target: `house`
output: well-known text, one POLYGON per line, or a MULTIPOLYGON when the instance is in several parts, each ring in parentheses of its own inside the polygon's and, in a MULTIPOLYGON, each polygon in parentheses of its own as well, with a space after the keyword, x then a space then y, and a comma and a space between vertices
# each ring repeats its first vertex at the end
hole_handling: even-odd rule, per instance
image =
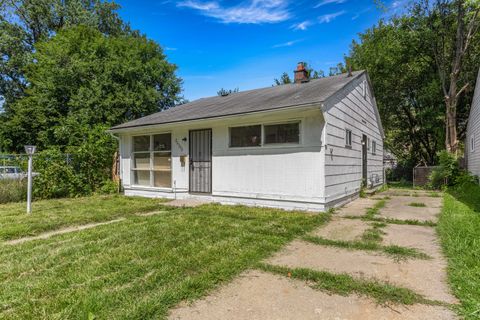
POLYGON ((480 137, 480 70, 477 77, 475 90, 470 112, 467 128, 466 140, 465 147, 465 157, 468 171, 473 175, 480 176, 480 147, 478 144, 480 137))
POLYGON ((121 177, 125 194, 150 197, 181 198, 200 198, 225 204, 238 204, 318 211, 342 204, 358 196, 363 183, 371 188, 383 185, 383 131, 368 75, 363 71, 317 79, 309 79, 303 63, 299 63, 295 75, 295 83, 201 99, 132 121, 113 127, 110 131, 119 137, 121 177))

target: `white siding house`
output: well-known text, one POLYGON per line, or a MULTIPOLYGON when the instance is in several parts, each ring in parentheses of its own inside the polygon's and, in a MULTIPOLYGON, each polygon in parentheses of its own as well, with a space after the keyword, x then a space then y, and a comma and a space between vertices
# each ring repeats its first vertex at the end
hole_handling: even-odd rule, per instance
POLYGON ((226 204, 239 204, 319 211, 344 203, 358 196, 363 181, 371 188, 383 185, 383 131, 367 73, 362 71, 325 78, 309 80, 301 63, 296 72, 296 83, 274 87, 241 92, 222 96, 202 99, 117 126, 109 130, 120 138, 121 173, 122 183, 126 195, 173 198, 201 198, 226 204))
POLYGON ((480 135, 480 70, 476 82, 476 87, 468 121, 465 148, 465 152, 467 164, 468 169, 473 175, 480 176, 480 147, 479 143, 480 135))

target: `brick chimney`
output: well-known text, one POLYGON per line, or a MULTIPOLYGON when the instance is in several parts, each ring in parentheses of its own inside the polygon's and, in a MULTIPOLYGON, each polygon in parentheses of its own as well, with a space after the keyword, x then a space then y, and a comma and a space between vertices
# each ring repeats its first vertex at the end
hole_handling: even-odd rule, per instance
POLYGON ((305 69, 305 65, 303 62, 299 62, 297 66, 297 68, 294 72, 294 82, 297 83, 304 83, 309 81, 311 79, 309 79, 307 70, 305 69))

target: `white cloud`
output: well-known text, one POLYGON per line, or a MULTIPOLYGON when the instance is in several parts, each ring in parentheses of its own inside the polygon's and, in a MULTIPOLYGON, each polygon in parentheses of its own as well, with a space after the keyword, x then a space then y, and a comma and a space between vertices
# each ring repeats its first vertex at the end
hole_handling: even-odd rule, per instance
POLYGON ((214 18, 223 23, 255 24, 266 23, 277 23, 290 19, 290 14, 288 10, 288 0, 252 0, 244 1, 237 5, 228 7, 220 5, 219 1, 210 1, 208 2, 196 0, 187 0, 176 3, 178 7, 184 7, 196 10, 206 16, 214 18))
POLYGON ((299 42, 303 41, 303 39, 297 39, 299 40, 294 40, 279 44, 273 46, 273 48, 288 47, 289 47, 299 42))
POLYGON ((371 9, 371 7, 368 7, 363 10, 360 10, 362 11, 356 13, 352 18, 352 20, 356 20, 357 19, 362 15, 370 11, 371 9))
POLYGON ((329 23, 335 19, 339 16, 340 16, 346 13, 347 12, 343 10, 337 12, 323 15, 318 17, 319 24, 320 23, 329 23))
POLYGON ((314 8, 318 8, 325 5, 332 4, 340 4, 346 2, 346 0, 324 0, 318 3, 318 4, 314 6, 314 8))
POLYGON ((294 30, 300 30, 304 31, 308 29, 312 24, 312 22, 310 21, 304 21, 300 23, 293 24, 290 28, 294 30))

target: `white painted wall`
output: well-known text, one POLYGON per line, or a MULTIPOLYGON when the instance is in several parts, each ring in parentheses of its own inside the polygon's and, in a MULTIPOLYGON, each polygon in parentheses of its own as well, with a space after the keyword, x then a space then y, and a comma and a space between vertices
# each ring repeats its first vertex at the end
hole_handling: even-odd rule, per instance
POLYGON ((469 120, 467 129, 467 133, 465 145, 465 153, 467 161, 467 166, 469 171, 474 175, 480 176, 480 133, 480 70, 477 79, 475 91, 473 100, 470 112, 469 120), (473 149, 471 145, 473 139, 474 147, 473 149))
POLYGON ((173 190, 160 190, 148 187, 132 186, 131 181, 131 136, 141 134, 155 134, 165 132, 172 132, 172 173, 176 188, 177 197, 182 197, 182 193, 188 192, 189 175, 188 158, 184 168, 180 163, 180 155, 188 155, 188 143, 181 140, 188 135, 189 130, 212 128, 213 137, 212 154, 212 197, 226 203, 239 203, 274 206, 272 201, 290 202, 288 207, 301 209, 303 205, 293 205, 301 202, 314 204, 315 209, 323 208, 324 198, 323 192, 324 178, 324 158, 322 148, 323 115, 319 106, 302 109, 287 110, 250 115, 245 115, 209 121, 205 120, 184 124, 166 125, 156 128, 143 128, 121 135, 122 174, 123 184, 127 194, 151 195, 157 192, 163 195, 173 192, 173 190), (287 121, 300 121, 300 143, 288 145, 266 145, 259 147, 229 148, 229 127, 233 126, 289 122, 287 121), (254 200, 245 202, 245 198, 254 200))
POLYGON ((371 153, 373 149, 368 150, 368 172, 367 176, 375 180, 378 175, 379 181, 374 184, 379 185, 383 183, 383 140, 380 120, 377 113, 373 96, 366 74, 350 83, 324 104, 326 127, 326 140, 327 148, 325 156, 325 195, 328 202, 334 202, 357 193, 360 189, 362 181, 362 135, 366 134, 370 139, 376 141, 377 146, 375 155, 371 153), (345 134, 345 129, 350 129, 352 133, 352 148, 346 147, 345 134), (367 89, 364 96, 363 85, 367 85, 367 89))

